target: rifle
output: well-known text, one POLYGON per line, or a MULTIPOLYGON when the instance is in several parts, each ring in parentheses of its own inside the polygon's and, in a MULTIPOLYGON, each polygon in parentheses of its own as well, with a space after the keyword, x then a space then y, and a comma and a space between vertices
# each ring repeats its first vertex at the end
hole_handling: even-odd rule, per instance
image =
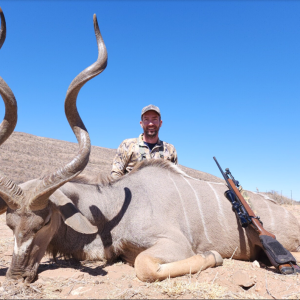
POLYGON ((215 157, 213 157, 224 178, 229 189, 224 194, 227 199, 231 202, 233 211, 235 212, 241 226, 244 228, 248 227, 249 225, 256 231, 259 236, 260 241, 262 245, 262 248, 269 259, 271 263, 280 273, 285 274, 293 274, 300 273, 300 268, 297 264, 295 259, 292 254, 279 243, 274 235, 263 228, 263 224, 258 216, 255 215, 255 214, 238 189, 240 185, 238 181, 234 179, 234 178, 229 169, 227 167, 224 173, 217 160, 215 157))

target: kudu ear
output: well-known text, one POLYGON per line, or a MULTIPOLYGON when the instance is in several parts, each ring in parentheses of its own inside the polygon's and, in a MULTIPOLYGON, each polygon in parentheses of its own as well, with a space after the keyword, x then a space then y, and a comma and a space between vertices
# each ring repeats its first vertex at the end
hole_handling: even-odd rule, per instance
POLYGON ((56 205, 60 212, 65 224, 72 228, 74 230, 80 233, 87 234, 94 234, 98 232, 98 228, 92 225, 85 216, 80 213, 80 212, 69 198, 59 190, 56 190, 49 198, 50 201, 56 205))
POLYGON ((7 205, 5 201, 0 197, 0 215, 6 212, 8 206, 7 205))

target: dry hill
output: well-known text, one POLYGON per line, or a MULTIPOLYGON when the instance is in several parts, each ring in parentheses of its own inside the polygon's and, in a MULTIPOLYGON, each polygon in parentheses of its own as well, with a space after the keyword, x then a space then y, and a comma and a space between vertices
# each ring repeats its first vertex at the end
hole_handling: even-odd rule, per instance
MULTIPOLYGON (((48 170, 54 170, 70 161, 77 152, 78 144, 49 138, 35 136, 30 134, 19 132, 14 132, 6 142, 1 147, 0 153, 1 159, 1 172, 8 176, 16 182, 21 183, 31 179, 38 178, 48 170)), ((88 173, 108 175, 110 172, 113 158, 116 153, 116 149, 110 149, 96 146, 92 146, 92 149, 88 165, 83 173, 88 173)), ((179 167, 192 177, 209 181, 222 182, 220 178, 206 173, 182 166, 179 167)))

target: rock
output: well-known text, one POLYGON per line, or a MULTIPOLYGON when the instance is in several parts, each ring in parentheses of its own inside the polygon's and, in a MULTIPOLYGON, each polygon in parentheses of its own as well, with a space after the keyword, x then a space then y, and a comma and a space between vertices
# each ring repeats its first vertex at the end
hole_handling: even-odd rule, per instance
POLYGON ((255 268, 260 268, 260 265, 258 261, 256 260, 252 262, 252 267, 255 268))
POLYGON ((251 279, 246 271, 238 271, 233 274, 233 283, 242 287, 248 288, 254 285, 255 283, 253 279, 251 279))
POLYGON ((72 291, 71 294, 73 296, 81 296, 87 292, 91 290, 91 288, 87 287, 78 287, 78 288, 72 291))

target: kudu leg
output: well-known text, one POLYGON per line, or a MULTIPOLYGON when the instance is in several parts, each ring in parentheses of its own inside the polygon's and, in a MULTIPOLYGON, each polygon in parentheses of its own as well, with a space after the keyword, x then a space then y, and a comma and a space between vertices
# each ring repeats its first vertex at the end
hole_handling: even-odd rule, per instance
MULTIPOLYGON (((191 274, 196 273, 200 270, 204 270, 210 267, 214 267, 222 265, 223 260, 219 253, 215 251, 206 252, 205 254, 194 255, 188 258, 171 262, 168 262, 167 257, 166 259, 158 258, 164 256, 161 253, 165 253, 165 257, 172 251, 164 251, 167 249, 161 249, 159 256, 158 254, 157 256, 153 253, 158 252, 160 246, 156 244, 155 246, 144 251, 140 253, 137 257, 135 261, 135 267, 136 275, 141 281, 152 282, 159 280, 163 280, 169 277, 175 277, 180 276, 191 273, 191 274)), ((178 249, 179 252, 182 249, 178 249)))

